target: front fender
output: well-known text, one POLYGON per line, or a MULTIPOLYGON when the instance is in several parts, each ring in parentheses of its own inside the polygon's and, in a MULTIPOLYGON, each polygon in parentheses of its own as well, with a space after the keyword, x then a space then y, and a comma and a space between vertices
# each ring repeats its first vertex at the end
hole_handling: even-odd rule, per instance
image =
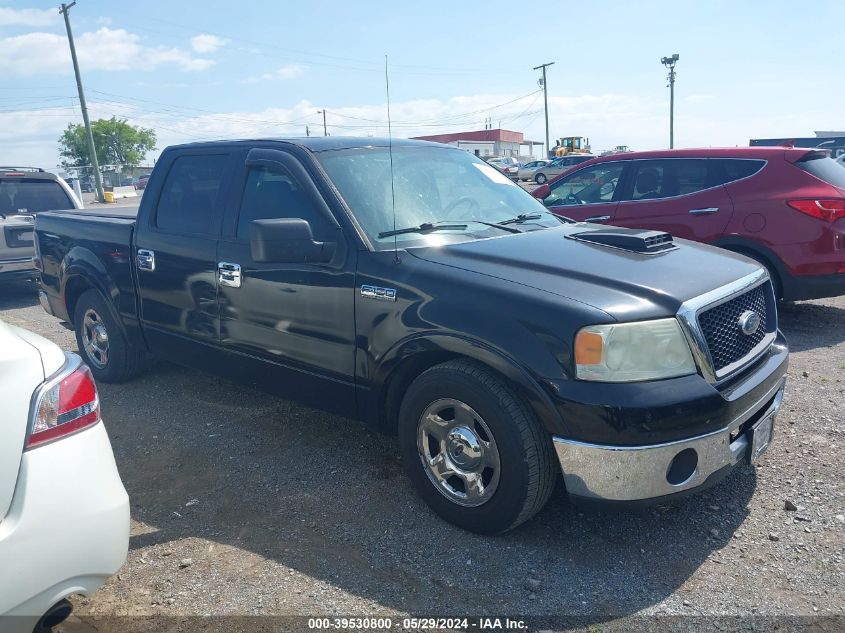
POLYGON ((462 334, 435 332, 417 332, 399 341, 384 353, 371 375, 370 397, 366 407, 366 419, 378 420, 381 425, 391 425, 393 421, 380 419, 386 409, 389 417, 392 409, 387 401, 394 380, 410 381, 427 368, 453 358, 468 358, 486 366, 504 378, 530 407, 547 429, 559 432, 562 425, 562 421, 547 392, 541 384, 542 379, 534 376, 519 362, 505 351, 494 347, 488 343, 462 334))

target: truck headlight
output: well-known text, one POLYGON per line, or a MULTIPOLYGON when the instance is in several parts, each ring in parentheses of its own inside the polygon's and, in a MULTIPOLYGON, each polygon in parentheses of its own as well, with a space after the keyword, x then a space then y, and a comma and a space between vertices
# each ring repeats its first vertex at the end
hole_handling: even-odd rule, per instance
POLYGON ((675 317, 657 320, 629 323, 589 326, 583 328, 576 334, 575 343, 576 377, 583 380, 611 382, 628 382, 661 379, 692 374, 697 370, 688 343, 675 317))

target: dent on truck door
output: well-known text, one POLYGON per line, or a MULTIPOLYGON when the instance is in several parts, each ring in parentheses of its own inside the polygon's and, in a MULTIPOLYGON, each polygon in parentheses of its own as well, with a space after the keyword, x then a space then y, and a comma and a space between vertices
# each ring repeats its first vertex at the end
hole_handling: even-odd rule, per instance
POLYGON ((330 211, 305 172, 289 154, 274 150, 258 150, 264 159, 256 164, 248 162, 235 190, 243 191, 242 198, 233 201, 231 226, 228 220, 218 250, 219 264, 237 268, 238 279, 221 282, 218 289, 221 345, 252 379, 282 396, 348 415, 354 410, 354 359, 355 337, 354 304, 355 250, 339 248, 347 256, 323 263, 254 261, 250 241, 252 220, 282 218, 307 220, 316 241, 337 243, 343 235, 330 211))
POLYGON ((157 354, 182 362, 191 361, 197 342, 218 345, 219 321, 217 306, 216 252, 220 229, 224 191, 231 158, 230 153, 197 151, 170 157, 169 163, 160 166, 168 172, 159 190, 148 190, 144 195, 152 195, 156 201, 137 230, 135 254, 142 318, 150 346, 157 354))

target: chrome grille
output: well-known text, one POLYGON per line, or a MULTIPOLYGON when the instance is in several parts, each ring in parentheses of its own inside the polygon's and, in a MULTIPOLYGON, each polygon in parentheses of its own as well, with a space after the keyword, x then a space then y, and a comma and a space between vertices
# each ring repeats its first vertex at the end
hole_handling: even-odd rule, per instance
POLYGON ((774 307, 769 301, 768 281, 728 301, 704 310, 698 314, 699 327, 706 341, 713 365, 713 369, 717 372, 749 355, 755 347, 761 343, 769 332, 773 331, 775 322, 774 307), (740 316, 748 310, 758 313, 761 320, 758 329, 751 335, 744 334, 739 324, 740 316))

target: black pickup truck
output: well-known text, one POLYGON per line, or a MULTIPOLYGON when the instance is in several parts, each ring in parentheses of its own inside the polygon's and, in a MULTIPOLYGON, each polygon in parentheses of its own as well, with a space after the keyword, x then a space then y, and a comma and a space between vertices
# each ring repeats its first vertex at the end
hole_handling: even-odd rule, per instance
POLYGON ((422 142, 337 138, 200 143, 167 148, 156 165, 137 214, 48 212, 36 216, 36 240, 44 309, 75 328, 79 348, 98 381, 123 381, 139 373, 151 356, 220 373, 298 401, 398 433, 403 462, 418 491, 438 514, 461 527, 483 533, 501 533, 528 519, 545 504, 562 473, 569 496, 611 502, 660 501, 714 484, 739 464, 756 460, 772 439, 774 416, 781 403, 788 360, 788 347, 777 327, 776 303, 766 271, 749 259, 659 233, 577 223, 554 216, 522 189, 481 160, 457 148, 422 142))

